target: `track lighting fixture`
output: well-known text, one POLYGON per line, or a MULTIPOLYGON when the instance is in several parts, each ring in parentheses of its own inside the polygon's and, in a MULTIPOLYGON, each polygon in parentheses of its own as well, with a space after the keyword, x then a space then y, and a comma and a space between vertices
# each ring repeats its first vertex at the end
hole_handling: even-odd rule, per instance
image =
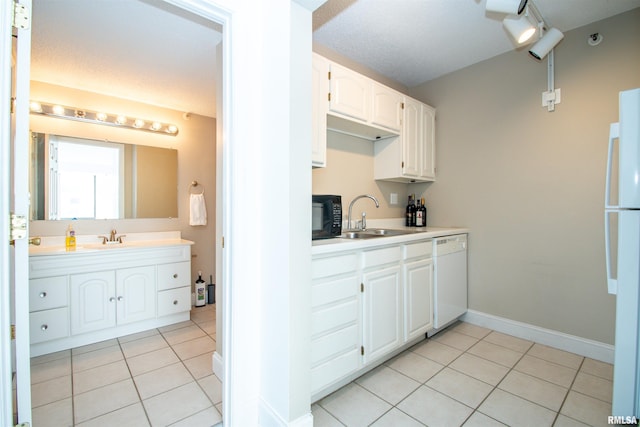
POLYGON ((508 14, 519 15, 523 12, 527 4, 528 0, 486 0, 486 10, 491 12, 495 12, 508 14))
POLYGON ((535 58, 539 60, 545 57, 564 37, 562 32, 555 28, 550 28, 539 41, 535 43, 533 47, 528 52, 535 58))
POLYGON ((519 16, 509 15, 503 21, 503 25, 511 35, 518 45, 524 44, 531 39, 536 32, 536 27, 529 19, 527 14, 519 16))

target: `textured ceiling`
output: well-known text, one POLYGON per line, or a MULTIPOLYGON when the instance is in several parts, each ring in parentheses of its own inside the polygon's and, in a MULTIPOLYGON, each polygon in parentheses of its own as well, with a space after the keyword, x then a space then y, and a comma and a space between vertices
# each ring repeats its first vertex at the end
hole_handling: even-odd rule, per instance
MULTIPOLYGON (((314 42, 326 47, 408 87, 412 87, 453 71, 517 48, 502 26, 503 14, 485 12, 485 0, 329 0, 314 13, 314 42)), ((626 11, 640 6, 640 0, 534 0, 547 22, 564 32, 626 11)))
MULTIPOLYGON (((220 26, 186 12, 161 0, 33 0, 32 51, 32 79, 120 97, 211 117, 215 117, 215 47, 221 40, 220 26)), ((338 53, 408 87, 416 85, 515 48, 501 24, 502 15, 485 12, 484 0, 329 0, 313 14, 314 42, 338 53)), ((535 0, 536 4, 550 24, 566 31, 640 6, 640 0, 535 0)))
POLYGON ((215 47, 222 40, 219 25, 188 13, 159 0, 33 0, 31 79, 110 95, 211 117, 215 117, 215 47))

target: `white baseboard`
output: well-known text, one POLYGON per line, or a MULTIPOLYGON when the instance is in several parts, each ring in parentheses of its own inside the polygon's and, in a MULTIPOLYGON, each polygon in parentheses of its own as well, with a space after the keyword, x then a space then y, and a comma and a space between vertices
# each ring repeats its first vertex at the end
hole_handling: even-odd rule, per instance
POLYGON ((288 422, 278 415, 268 403, 263 400, 260 401, 259 416, 259 422, 260 426, 271 426, 294 427, 313 427, 313 417, 311 412, 306 413, 300 417, 292 421, 288 422))
POLYGON ((224 382, 224 368, 222 356, 216 351, 215 351, 212 356, 212 360, 213 370, 214 373, 218 378, 221 382, 224 382))
POLYGON ((510 335, 570 352, 604 362, 613 364, 614 358, 614 345, 607 344, 552 330, 517 321, 472 310, 468 310, 466 314, 462 316, 460 320, 510 335))

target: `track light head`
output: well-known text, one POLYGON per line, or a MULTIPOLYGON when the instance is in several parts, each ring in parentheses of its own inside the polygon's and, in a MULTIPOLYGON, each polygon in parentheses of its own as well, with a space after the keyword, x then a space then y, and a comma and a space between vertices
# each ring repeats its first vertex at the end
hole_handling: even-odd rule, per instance
POLYGON ((527 4, 528 0, 486 0, 486 10, 492 12, 496 12, 508 14, 519 15, 523 12, 527 4))
POLYGON ((539 60, 543 59, 564 37, 562 32, 555 28, 551 28, 544 35, 528 52, 535 58, 539 60))
POLYGON ((526 15, 517 16, 513 15, 508 15, 503 21, 503 25, 519 46, 531 40, 532 36, 536 33, 536 26, 530 21, 526 15))

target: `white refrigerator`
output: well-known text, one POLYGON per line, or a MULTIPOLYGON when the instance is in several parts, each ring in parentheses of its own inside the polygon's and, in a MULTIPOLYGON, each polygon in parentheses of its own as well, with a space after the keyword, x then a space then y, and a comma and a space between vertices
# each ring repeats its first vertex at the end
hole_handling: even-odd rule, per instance
POLYGON ((612 416, 640 417, 640 360, 639 355, 640 335, 640 149, 640 88, 620 92, 619 103, 619 123, 613 123, 610 128, 605 195, 605 244, 608 292, 616 295, 616 320, 612 416), (617 261, 612 266, 612 255, 617 248, 617 261), (617 232, 613 227, 617 222, 617 232))

